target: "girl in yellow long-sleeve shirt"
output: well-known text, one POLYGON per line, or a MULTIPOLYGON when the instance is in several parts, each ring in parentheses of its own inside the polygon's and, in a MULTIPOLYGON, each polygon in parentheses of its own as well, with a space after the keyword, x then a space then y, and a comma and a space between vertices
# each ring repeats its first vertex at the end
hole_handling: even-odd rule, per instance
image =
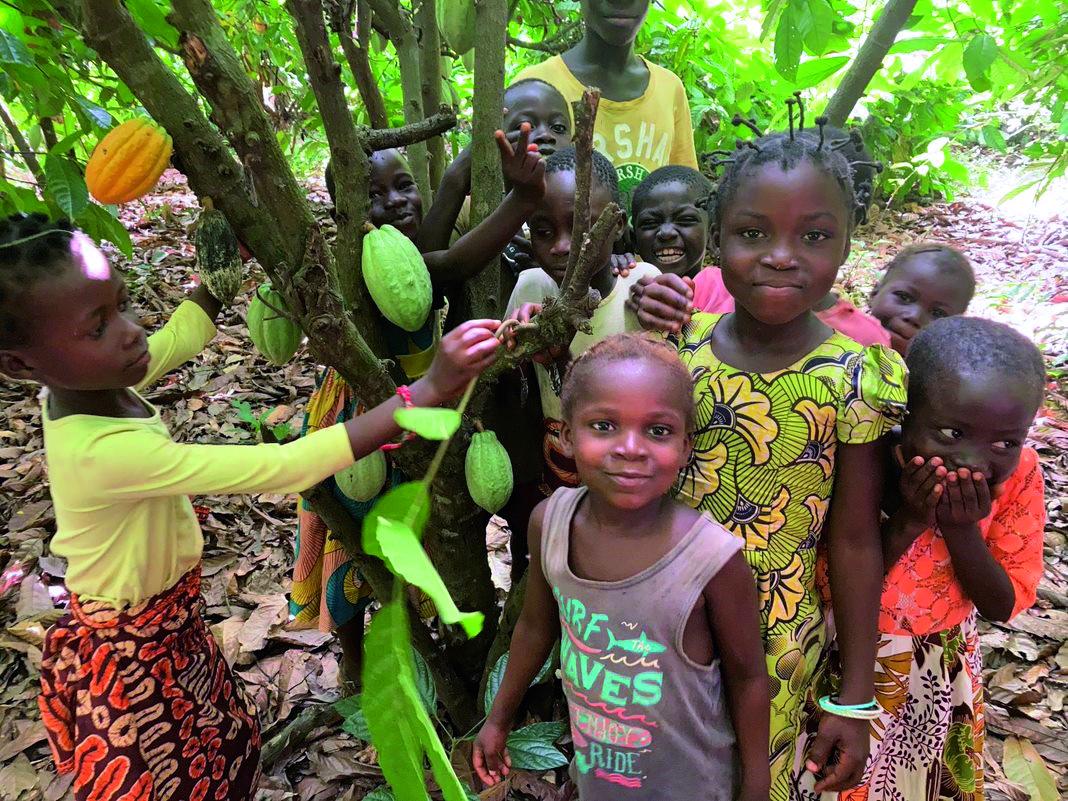
POLYGON ((200 352, 213 337, 221 303, 202 284, 158 332, 148 337, 132 313, 123 279, 85 234, 37 215, 0 221, 0 372, 46 385, 42 418, 51 490, 58 525, 51 551, 67 559, 70 611, 49 631, 45 641, 40 706, 59 772, 73 772, 76 799, 246 799, 253 795, 260 739, 255 710, 242 693, 201 618, 200 559, 204 540, 188 495, 299 491, 346 467, 399 434, 392 412, 405 400, 429 407, 452 398, 495 357, 494 321, 469 321, 444 337, 430 370, 405 392, 354 419, 285 445, 198 445, 174 443, 156 410, 137 391, 200 352))

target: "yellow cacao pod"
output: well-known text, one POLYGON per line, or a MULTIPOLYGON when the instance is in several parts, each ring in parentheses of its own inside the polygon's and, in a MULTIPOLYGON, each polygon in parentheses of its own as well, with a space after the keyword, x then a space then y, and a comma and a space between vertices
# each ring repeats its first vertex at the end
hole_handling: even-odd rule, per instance
POLYGON ((347 497, 355 501, 362 502, 369 501, 378 496, 385 484, 387 468, 385 456, 382 451, 376 450, 355 462, 352 466, 335 475, 335 481, 340 491, 347 497))
POLYGON ((86 167, 85 176, 87 186, 93 197, 101 203, 110 204, 124 203, 142 197, 154 187, 169 161, 172 153, 172 139, 163 128, 148 118, 138 118, 122 124, 113 129, 97 144, 86 167))
POLYGON ((474 47, 476 18, 475 0, 436 0, 435 11, 440 34, 450 48, 459 55, 463 55, 474 47))
POLYGON ((417 331, 425 324, 432 305, 432 288, 430 276, 422 257, 415 245, 402 233, 390 224, 370 231, 364 236, 362 250, 362 268, 364 280, 372 299, 386 318, 406 331, 417 331))
POLYGON ((492 431, 483 431, 473 435, 465 459, 465 474, 468 491, 477 505, 491 513, 497 513, 509 500, 513 487, 513 472, 509 456, 492 431))
POLYGON ((289 319, 279 314, 274 309, 285 309, 285 303, 281 295, 267 284, 258 288, 246 315, 247 328, 254 345, 266 359, 275 365, 280 366, 288 362, 296 352, 299 347, 303 337, 301 329, 289 319))

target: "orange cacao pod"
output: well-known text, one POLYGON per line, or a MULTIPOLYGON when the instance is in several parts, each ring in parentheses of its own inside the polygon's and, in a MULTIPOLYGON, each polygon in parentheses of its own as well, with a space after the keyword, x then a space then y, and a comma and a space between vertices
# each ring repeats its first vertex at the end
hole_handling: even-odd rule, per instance
POLYGON ((86 167, 85 176, 88 188, 93 197, 101 203, 110 204, 124 203, 143 196, 153 188, 169 162, 172 151, 172 139, 161 126, 146 118, 138 118, 124 123, 113 129, 98 143, 86 167))

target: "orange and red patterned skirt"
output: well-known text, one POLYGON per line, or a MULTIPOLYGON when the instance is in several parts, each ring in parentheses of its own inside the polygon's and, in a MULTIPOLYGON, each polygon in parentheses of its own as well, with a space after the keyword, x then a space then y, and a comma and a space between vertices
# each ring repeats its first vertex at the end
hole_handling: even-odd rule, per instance
POLYGON ((252 797, 259 773, 260 732, 255 710, 235 678, 203 620, 199 565, 166 591, 124 612, 99 602, 80 603, 76 595, 71 598, 70 611, 49 630, 44 647, 40 708, 59 773, 74 773, 73 791, 77 801, 206 801, 241 801, 252 797))

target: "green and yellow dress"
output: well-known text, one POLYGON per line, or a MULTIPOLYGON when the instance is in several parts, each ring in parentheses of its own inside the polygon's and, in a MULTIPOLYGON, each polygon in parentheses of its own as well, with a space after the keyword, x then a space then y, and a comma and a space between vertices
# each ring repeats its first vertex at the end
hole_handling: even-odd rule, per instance
POLYGON ((709 514, 745 542, 744 555, 756 577, 772 700, 771 739, 772 799, 789 799, 795 760, 805 699, 820 661, 825 638, 820 599, 814 584, 816 551, 831 500, 838 444, 872 443, 902 419, 906 397, 906 368, 897 353, 880 345, 865 347, 837 332, 791 366, 771 373, 750 373, 721 362, 711 351, 711 334, 723 315, 697 313, 682 332, 678 352, 694 378, 697 413, 693 453, 677 487, 680 500, 709 514))

